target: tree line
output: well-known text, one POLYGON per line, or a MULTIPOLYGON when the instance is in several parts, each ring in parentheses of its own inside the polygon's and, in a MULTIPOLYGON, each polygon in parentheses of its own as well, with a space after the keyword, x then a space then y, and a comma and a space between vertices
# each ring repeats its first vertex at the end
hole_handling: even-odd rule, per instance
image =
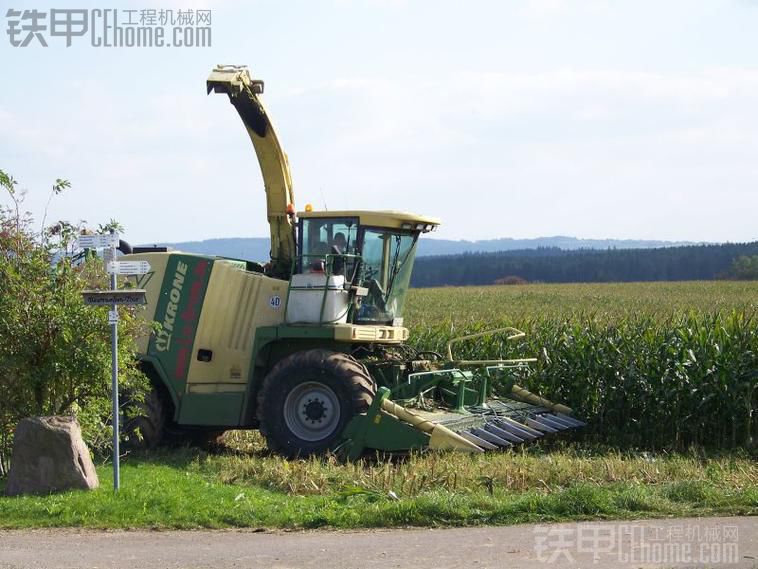
POLYGON ((711 280, 721 278, 758 278, 758 274, 753 276, 745 267, 758 266, 758 241, 747 243, 681 246, 651 249, 564 250, 556 248, 547 248, 489 253, 469 253, 457 255, 422 257, 416 260, 411 283, 415 287, 481 285, 522 281, 553 283, 580 282, 613 282, 711 280))

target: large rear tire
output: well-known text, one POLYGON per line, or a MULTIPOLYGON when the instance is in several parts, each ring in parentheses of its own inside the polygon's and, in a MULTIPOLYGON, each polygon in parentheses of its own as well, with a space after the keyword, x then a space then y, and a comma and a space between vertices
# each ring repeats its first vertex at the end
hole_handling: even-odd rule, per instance
POLYGON ((168 420, 165 405, 157 389, 153 388, 146 394, 143 402, 139 404, 139 415, 128 420, 124 426, 124 430, 127 435, 127 446, 136 449, 154 449, 163 443, 168 420))
POLYGON ((335 447, 340 440, 345 427, 354 416, 365 413, 376 395, 376 385, 365 367, 353 358, 345 354, 321 349, 314 349, 294 353, 277 363, 265 378, 257 403, 257 413, 261 431, 270 450, 291 458, 324 454, 335 447))

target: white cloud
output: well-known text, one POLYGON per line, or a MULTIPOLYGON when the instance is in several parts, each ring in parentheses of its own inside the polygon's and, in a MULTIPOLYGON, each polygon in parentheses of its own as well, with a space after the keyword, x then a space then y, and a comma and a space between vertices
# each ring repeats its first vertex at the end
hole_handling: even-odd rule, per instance
MULTIPOLYGON (((574 138, 577 123, 588 122, 615 125, 615 131, 604 134, 609 138, 636 137, 641 129, 649 135, 696 129, 718 128, 719 121, 728 120, 737 131, 741 120, 758 120, 752 101, 758 96, 758 69, 711 69, 699 73, 669 74, 640 72, 578 71, 568 69, 546 73, 466 73, 433 81, 428 79, 394 81, 384 78, 339 79, 321 85, 290 90, 289 99, 304 98, 315 110, 310 118, 317 125, 338 122, 340 129, 320 129, 330 135, 322 141, 328 145, 343 145, 358 151, 363 146, 390 144, 399 148, 421 144, 433 147, 483 139, 486 129, 499 129, 500 142, 514 143, 521 135, 526 145, 537 130, 547 131, 556 143, 569 134, 574 138), (509 130, 508 124, 519 124, 519 131, 509 130), (530 133, 529 120, 535 121, 530 133)), ((750 137, 750 129, 742 129, 743 137, 750 137)))
POLYGON ((535 19, 540 20, 550 18, 554 18, 565 12, 569 7, 567 0, 528 0, 521 3, 521 12, 526 18, 534 20, 535 19))
MULTIPOLYGON (((430 212, 429 203, 447 222, 451 237, 489 237, 506 230, 470 222, 478 206, 465 198, 472 192, 500 209, 516 204, 525 211, 540 211, 539 223, 517 218, 507 234, 561 233, 627 237, 638 236, 699 239, 744 239, 756 236, 743 212, 736 214, 733 226, 709 223, 706 227, 687 226, 686 213, 701 221, 716 209, 708 200, 717 193, 724 197, 718 207, 735 207, 737 196, 747 197, 758 208, 758 196, 750 190, 758 180, 754 157, 758 152, 758 111, 753 104, 758 96, 758 70, 747 68, 713 68, 697 72, 677 73, 560 70, 542 73, 469 73, 441 78, 392 80, 383 77, 342 79, 290 94, 293 99, 304 98, 311 110, 308 145, 299 146, 292 162, 298 179, 325 185, 328 203, 348 201, 351 207, 400 207, 430 212), (668 215, 677 224, 647 226, 645 220, 657 220, 668 215), (689 202, 661 199, 661 195, 688 195, 689 202), (593 213, 576 206, 591 202, 599 209, 593 213)), ((294 124, 286 122, 288 139, 299 136, 294 124)))

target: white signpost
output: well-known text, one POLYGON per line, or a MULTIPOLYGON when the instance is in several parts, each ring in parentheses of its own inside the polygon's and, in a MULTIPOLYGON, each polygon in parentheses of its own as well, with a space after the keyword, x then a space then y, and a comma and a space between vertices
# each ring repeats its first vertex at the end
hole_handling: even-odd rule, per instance
POLYGON ((107 263, 107 272, 112 275, 139 275, 148 273, 151 268, 147 261, 111 261, 107 263))
POLYGON ((150 271, 150 264, 146 261, 115 261, 117 248, 119 244, 119 235, 114 232, 101 235, 83 235, 78 237, 77 242, 78 246, 83 249, 105 249, 104 257, 107 261, 106 269, 110 276, 111 290, 101 291, 90 290, 82 292, 85 303, 92 305, 109 305, 108 321, 111 329, 112 371, 113 471, 114 491, 118 491, 120 486, 119 411, 118 376, 118 315, 117 306, 127 304, 144 304, 146 291, 141 289, 134 289, 118 290, 117 275, 133 275, 144 274, 150 271))
POLYGON ((114 248, 118 247, 119 237, 117 233, 108 233, 110 234, 86 235, 80 235, 77 239, 78 246, 82 249, 101 249, 108 248, 113 246, 114 248))

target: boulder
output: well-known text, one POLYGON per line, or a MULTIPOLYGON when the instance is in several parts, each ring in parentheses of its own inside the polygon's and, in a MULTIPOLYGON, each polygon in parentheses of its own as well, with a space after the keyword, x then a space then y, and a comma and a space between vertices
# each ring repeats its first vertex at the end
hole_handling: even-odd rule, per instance
POLYGON ((98 487, 99 481, 87 447, 82 438, 80 426, 74 417, 52 416, 27 418, 20 421, 16 427, 11 465, 5 490, 7 497, 23 494, 43 494, 72 489, 83 489, 90 490, 98 487))

